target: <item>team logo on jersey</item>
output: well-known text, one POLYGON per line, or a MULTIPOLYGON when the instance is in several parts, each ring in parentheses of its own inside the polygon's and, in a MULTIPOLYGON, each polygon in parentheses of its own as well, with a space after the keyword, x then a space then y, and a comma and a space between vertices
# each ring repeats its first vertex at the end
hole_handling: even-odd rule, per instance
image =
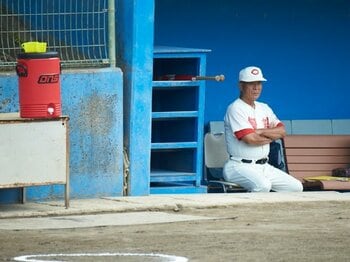
POLYGON ((248 117, 248 120, 250 124, 251 124, 254 129, 257 129, 257 126, 256 119, 252 117, 248 117))
MULTIPOLYGON (((248 117, 248 120, 250 124, 251 124, 254 129, 257 129, 258 127, 256 119, 252 117, 248 117)), ((267 117, 262 119, 263 128, 268 128, 270 127, 269 118, 267 117)), ((261 123, 260 121, 259 123, 261 123)))
POLYGON ((264 128, 269 128, 270 126, 269 122, 269 118, 267 117, 265 118, 263 118, 263 122, 264 128))

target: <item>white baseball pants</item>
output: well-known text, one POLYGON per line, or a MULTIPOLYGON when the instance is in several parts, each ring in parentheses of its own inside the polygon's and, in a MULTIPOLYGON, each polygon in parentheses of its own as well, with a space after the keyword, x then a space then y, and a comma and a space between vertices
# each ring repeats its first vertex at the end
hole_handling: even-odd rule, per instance
POLYGON ((225 181, 236 183, 250 192, 270 192, 271 190, 277 192, 299 192, 303 191, 303 187, 301 182, 283 171, 274 167, 269 164, 243 163, 239 160, 233 160, 229 159, 226 163, 223 170, 223 174, 225 181))

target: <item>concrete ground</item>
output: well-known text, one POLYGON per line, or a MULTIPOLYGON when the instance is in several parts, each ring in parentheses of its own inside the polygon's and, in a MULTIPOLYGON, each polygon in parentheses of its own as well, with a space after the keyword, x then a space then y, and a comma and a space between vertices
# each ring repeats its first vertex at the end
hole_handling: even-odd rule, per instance
POLYGON ((218 194, 168 195, 155 195, 140 197, 113 197, 94 199, 70 200, 71 207, 66 209, 63 201, 33 202, 0 206, 0 260, 5 261, 125 261, 206 261, 347 261, 350 256, 348 241, 350 237, 350 193, 324 192, 304 192, 300 193, 240 193, 218 194))
POLYGON ((188 208, 195 208, 199 209, 208 208, 227 207, 253 203, 275 203, 333 201, 350 201, 350 193, 341 193, 333 191, 315 191, 311 192, 291 193, 229 193, 225 194, 221 193, 211 194, 189 194, 167 195, 155 195, 135 197, 107 197, 91 199, 76 199, 70 200, 70 206, 67 210, 64 205, 64 201, 28 202, 21 204, 7 204, 0 205, 0 227, 2 219, 11 218, 23 218, 53 216, 80 215, 104 213, 127 212, 154 211, 177 211, 188 208))

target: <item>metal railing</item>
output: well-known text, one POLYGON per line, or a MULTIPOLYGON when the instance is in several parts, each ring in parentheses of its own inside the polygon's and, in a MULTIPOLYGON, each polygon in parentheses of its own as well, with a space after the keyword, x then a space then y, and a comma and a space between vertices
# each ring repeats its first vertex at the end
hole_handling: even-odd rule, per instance
POLYGON ((109 36, 109 31, 114 37, 114 21, 114 0, 0 0, 0 70, 12 70, 16 62, 17 55, 22 51, 21 44, 25 42, 35 41, 47 43, 47 51, 58 51, 60 55, 62 67, 71 67, 75 68, 86 67, 100 67, 114 65, 115 57, 115 38, 109 36), (113 57, 109 56, 111 52, 113 57))

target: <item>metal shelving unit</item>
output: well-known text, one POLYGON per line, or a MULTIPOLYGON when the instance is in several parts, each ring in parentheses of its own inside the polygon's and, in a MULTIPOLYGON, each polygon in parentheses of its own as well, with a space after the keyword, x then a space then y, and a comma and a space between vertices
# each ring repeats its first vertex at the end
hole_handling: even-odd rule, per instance
POLYGON ((150 189, 152 194, 163 193, 202 193, 207 192, 206 186, 201 185, 202 178, 203 156, 204 110, 205 92, 205 81, 192 81, 191 76, 205 75, 206 63, 206 54, 211 50, 203 49, 182 48, 172 47, 155 47, 154 52, 154 65, 153 80, 152 103, 152 133, 151 156, 151 168, 150 189))

